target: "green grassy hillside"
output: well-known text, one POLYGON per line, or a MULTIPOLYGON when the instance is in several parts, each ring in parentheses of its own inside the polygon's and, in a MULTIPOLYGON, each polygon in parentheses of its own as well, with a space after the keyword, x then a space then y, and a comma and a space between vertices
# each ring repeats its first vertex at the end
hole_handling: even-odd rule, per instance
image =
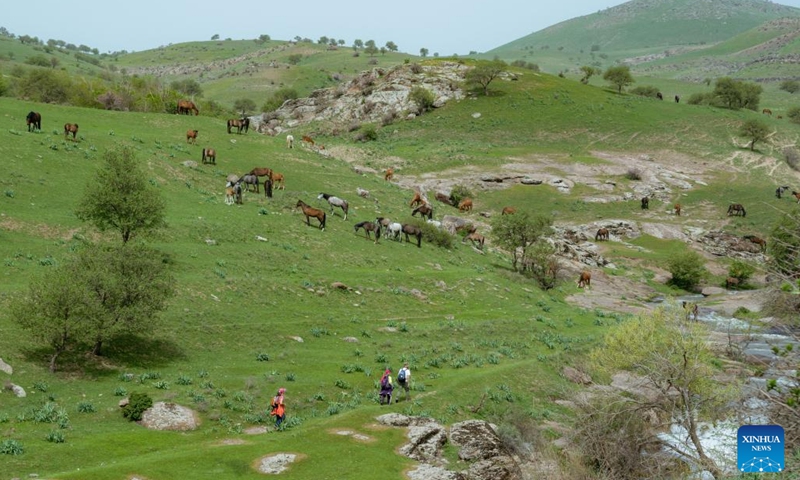
MULTIPOLYGON (((77 351, 63 359, 58 375, 47 373, 47 351, 32 343, 3 307, 0 311, 0 352, 15 374, 0 376, 29 390, 25 400, 1 392, 0 433, 25 445, 24 455, 0 457, 6 475, 72 479, 167 478, 261 478, 250 466, 258 457, 287 450, 307 455, 285 477, 318 480, 321 472, 335 472, 336 478, 371 479, 379 467, 383 477, 400 479, 411 463, 395 456, 402 432, 373 428, 374 416, 389 410, 433 416, 444 422, 479 417, 502 423, 520 414, 537 422, 552 418, 569 422, 568 412, 552 402, 573 390, 559 375, 563 365, 573 362, 624 316, 572 306, 564 298, 579 292, 571 278, 547 293, 511 271, 508 255, 491 248, 483 255, 457 241, 453 249, 383 240, 376 245, 353 233, 353 223, 381 216, 408 221, 410 192, 373 175, 356 174, 346 161, 302 148, 287 150, 282 138, 226 134, 224 122, 209 117, 115 112, 36 104, 0 98, 0 149, 6 168, 0 199, 0 276, 4 303, 27 288, 27 284, 99 235, 72 213, 106 150, 121 143, 132 145, 167 205, 168 230, 148 242, 173 258, 177 292, 157 329, 112 339, 103 358, 94 358, 77 351), (192 433, 150 432, 121 418, 118 394, 140 392, 197 409, 203 425, 192 433), (257 166, 268 166, 285 174, 288 187, 271 198, 247 193, 243 206, 225 206, 222 193, 227 173, 242 174, 257 166), (386 365, 396 368, 407 360, 415 374, 414 401, 381 408, 376 400, 378 374, 386 365), (306 226, 295 204, 299 198, 317 206, 320 191, 344 197, 352 203, 349 219, 330 214, 325 232, 306 226), (248 436, 243 430, 271 421, 264 414, 269 400, 279 386, 286 387, 291 428, 284 432, 248 436), (58 426, 34 420, 49 401, 69 415, 65 444, 50 443, 44 438, 58 426), (43 133, 25 132, 24 115, 33 108, 43 114, 43 133), (192 164, 206 145, 218 150, 217 166, 192 164), (366 445, 333 433, 338 429, 358 430, 375 439, 366 445), (67 122, 80 124, 79 142, 65 141, 60 127, 67 122), (187 129, 199 129, 198 145, 187 145, 184 134, 187 129), (79 413, 79 402, 91 402, 96 413, 79 413), (356 196, 357 186, 371 191, 370 200, 356 196), (330 286, 338 280, 353 289, 344 292, 330 286)), ((730 141, 743 120, 757 115, 626 96, 552 76, 520 72, 520 80, 492 82, 492 96, 454 102, 427 115, 381 128, 376 142, 355 145, 347 136, 317 137, 330 151, 357 150, 368 167, 398 166, 398 176, 427 173, 449 176, 449 169, 467 166, 490 173, 506 163, 551 158, 555 166, 604 164, 600 151, 617 155, 674 152, 711 166, 703 187, 678 197, 697 218, 658 217, 656 221, 680 226, 682 221, 722 226, 727 202, 733 197, 749 206, 747 219, 733 219, 724 227, 741 232, 765 233, 778 214, 773 193, 776 171, 766 167, 777 154, 772 148, 799 134, 798 126, 768 118, 774 142, 749 158, 730 141)), ((544 185, 476 193, 473 221, 510 203, 525 211, 553 213, 557 222, 581 222, 613 218, 642 219, 636 202, 592 203, 583 200, 590 188, 579 184, 568 196, 544 185)), ((607 274, 652 284, 652 268, 663 265, 665 253, 688 248, 679 242, 642 238, 639 246, 613 245, 617 269, 607 274)), ((620 175, 602 178, 629 189, 631 182, 620 175)), ((457 213, 437 204, 435 217, 457 213)), ((669 208, 654 201, 653 210, 669 208)))

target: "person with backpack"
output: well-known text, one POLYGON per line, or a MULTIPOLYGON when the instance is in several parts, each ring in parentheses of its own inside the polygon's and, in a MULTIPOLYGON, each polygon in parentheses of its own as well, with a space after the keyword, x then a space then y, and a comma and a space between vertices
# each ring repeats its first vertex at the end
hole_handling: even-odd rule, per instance
MULTIPOLYGON (((406 400, 410 400, 410 387, 411 373, 407 363, 404 363, 403 368, 398 372, 397 379, 399 386, 403 388, 405 392, 406 400)), ((399 396, 396 400, 397 404, 399 401, 399 396)))
POLYGON ((380 404, 383 405, 385 400, 387 404, 391 404, 391 399, 393 388, 392 380, 391 375, 391 369, 387 368, 381 378, 380 383, 380 404))
POLYGON ((273 398, 271 406, 272 409, 270 415, 276 417, 275 424, 276 428, 279 428, 286 416, 285 411, 284 398, 285 388, 280 388, 277 393, 277 395, 273 398))

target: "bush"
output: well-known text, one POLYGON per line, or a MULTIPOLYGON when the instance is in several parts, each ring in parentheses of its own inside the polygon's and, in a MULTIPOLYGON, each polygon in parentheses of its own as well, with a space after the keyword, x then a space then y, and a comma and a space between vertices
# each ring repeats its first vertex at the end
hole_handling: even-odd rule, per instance
POLYGON ((78 412, 83 413, 92 413, 96 412, 96 409, 92 403, 87 401, 82 401, 78 403, 77 408, 78 412))
POLYGON ((299 64, 303 57, 303 55, 301 54, 292 54, 288 56, 287 62, 292 65, 296 65, 299 64))
POLYGON ((460 184, 453 187, 451 191, 450 198, 453 205, 458 205, 459 202, 465 198, 470 198, 475 197, 473 193, 466 185, 460 184))
POLYGON ((38 54, 30 57, 26 59, 25 63, 31 65, 45 67, 51 67, 50 62, 45 55, 38 54))
POLYGON ((668 269, 672 275, 670 282, 673 285, 686 290, 691 290, 707 277, 708 273, 704 265, 705 261, 702 256, 695 252, 690 250, 673 256, 668 263, 668 269))
POLYGON ((411 72, 415 74, 419 74, 423 72, 423 70, 422 66, 416 63, 414 63, 410 65, 410 68, 411 72))
POLYGON ((262 106, 262 112, 270 112, 276 110, 282 106, 285 101, 295 99, 299 97, 298 93, 295 89, 286 87, 276 90, 262 106))
POLYGON ((65 437, 64 435, 61 431, 55 430, 50 432, 46 435, 46 439, 48 442, 55 443, 64 443, 65 441, 65 437))
POLYGON ((729 267, 728 272, 728 276, 733 278, 737 278, 742 285, 752 276, 755 271, 755 267, 752 265, 740 260, 735 259, 729 267))
POLYGON ((793 107, 788 110, 786 115, 789 120, 794 123, 800 123, 800 107, 795 106, 797 107, 793 107))
POLYGON ((786 80, 781 83, 779 88, 782 90, 787 92, 791 94, 795 93, 800 90, 800 82, 793 80, 786 80))
POLYGON ((657 87, 651 86, 639 86, 630 90, 630 93, 636 95, 648 97, 656 98, 659 91, 657 87))
POLYGON ((13 455, 11 456, 21 455, 25 452, 22 444, 16 440, 8 439, 0 442, 0 454, 13 455))
POLYGON ((414 87, 409 94, 409 98, 418 108, 420 113, 423 113, 432 109, 434 104, 435 98, 434 94, 429 90, 422 87, 414 87))
POLYGON ((377 130, 375 124, 368 124, 363 126, 362 126, 361 130, 356 134, 355 139, 356 141, 365 142, 377 140, 378 136, 377 130))
POLYGON ((152 407, 153 402, 149 395, 145 393, 132 393, 129 398, 129 403, 122 410, 123 417, 133 421, 137 421, 141 420, 143 412, 152 407))
POLYGON ((636 167, 632 167, 627 170, 627 171, 625 175, 626 178, 630 180, 641 180, 642 178, 642 174, 641 170, 636 167))
POLYGON ((420 222, 417 224, 421 229, 423 234, 423 238, 425 241, 440 247, 452 250, 455 237, 446 231, 426 222, 420 222))
POLYGON ((688 104, 693 105, 707 105, 711 104, 711 100, 713 97, 708 93, 702 93, 698 92, 690 95, 687 101, 688 104))

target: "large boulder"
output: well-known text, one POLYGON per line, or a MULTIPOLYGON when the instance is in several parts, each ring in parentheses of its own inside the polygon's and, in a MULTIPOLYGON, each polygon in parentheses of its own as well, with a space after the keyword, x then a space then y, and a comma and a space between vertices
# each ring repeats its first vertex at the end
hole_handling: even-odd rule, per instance
POLYGON ((13 369, 10 365, 6 363, 0 358, 0 371, 1 371, 10 375, 13 374, 13 369))
POLYGON ((149 429, 158 430, 169 430, 186 431, 196 429, 199 424, 199 419, 194 411, 186 407, 174 403, 158 402, 144 412, 143 411, 141 424, 149 429))

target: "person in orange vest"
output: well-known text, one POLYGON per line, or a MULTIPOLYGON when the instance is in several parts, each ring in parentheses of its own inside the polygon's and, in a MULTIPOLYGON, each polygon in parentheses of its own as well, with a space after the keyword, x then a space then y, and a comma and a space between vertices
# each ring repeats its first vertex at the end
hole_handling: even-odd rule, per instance
POLYGON ((277 393, 277 395, 273 398, 271 406, 272 408, 270 416, 276 416, 275 424, 276 428, 280 427, 286 416, 285 414, 284 395, 286 388, 280 388, 277 393))

